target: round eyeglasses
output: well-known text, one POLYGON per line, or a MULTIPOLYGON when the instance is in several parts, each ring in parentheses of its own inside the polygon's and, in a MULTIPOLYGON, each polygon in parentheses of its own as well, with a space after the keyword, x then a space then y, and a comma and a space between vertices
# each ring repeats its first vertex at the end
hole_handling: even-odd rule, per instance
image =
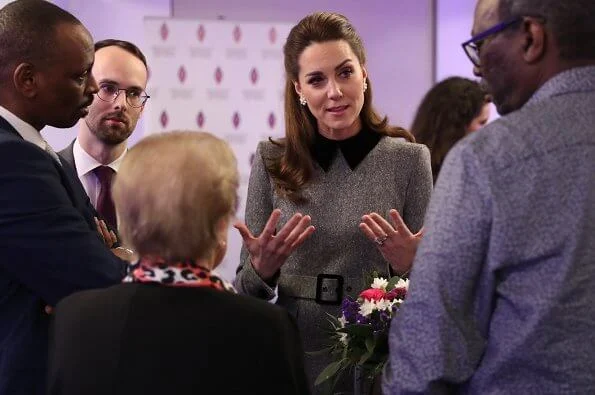
POLYGON ((129 89, 119 88, 117 85, 109 83, 104 83, 99 85, 99 88, 97 93, 97 97, 102 100, 108 102, 114 102, 118 97, 121 91, 125 92, 126 101, 131 107, 138 108, 142 107, 150 97, 143 91, 137 88, 127 88, 129 89))

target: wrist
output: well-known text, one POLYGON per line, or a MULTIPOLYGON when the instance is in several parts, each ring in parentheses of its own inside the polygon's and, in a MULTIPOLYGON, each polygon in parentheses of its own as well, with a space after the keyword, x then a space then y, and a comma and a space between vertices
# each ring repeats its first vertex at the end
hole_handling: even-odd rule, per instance
POLYGON ((279 276, 279 270, 271 273, 269 271, 265 270, 261 267, 260 261, 251 257, 250 258, 250 263, 253 269, 256 273, 267 285, 271 286, 275 286, 277 280, 279 276))

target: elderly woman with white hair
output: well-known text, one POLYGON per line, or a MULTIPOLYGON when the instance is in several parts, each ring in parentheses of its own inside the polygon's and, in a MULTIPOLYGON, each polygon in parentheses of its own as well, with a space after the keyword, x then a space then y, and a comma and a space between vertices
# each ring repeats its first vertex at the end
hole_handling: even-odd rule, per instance
POLYGON ((207 133, 191 132, 174 132, 145 138, 126 155, 112 190, 122 238, 139 256, 123 283, 106 289, 81 292, 64 299, 57 307, 51 333, 49 393, 58 395, 81 394, 225 394, 248 393, 271 394, 303 394, 308 392, 303 366, 303 351, 295 323, 284 309, 253 298, 236 294, 233 287, 213 273, 225 254, 228 228, 237 206, 238 171, 232 151, 225 142, 207 133))

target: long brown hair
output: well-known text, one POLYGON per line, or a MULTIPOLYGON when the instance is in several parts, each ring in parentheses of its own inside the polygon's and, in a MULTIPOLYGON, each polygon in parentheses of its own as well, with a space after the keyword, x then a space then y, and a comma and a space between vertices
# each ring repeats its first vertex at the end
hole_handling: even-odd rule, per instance
MULTIPOLYGON (((285 119, 285 139, 271 141, 280 148, 280 154, 267 159, 267 169, 274 180, 276 192, 296 202, 304 200, 300 195, 301 188, 311 180, 314 167, 310 149, 317 131, 317 121, 307 107, 299 104, 299 99, 294 88, 294 81, 298 81, 299 67, 298 60, 303 51, 313 43, 321 43, 330 41, 343 40, 349 44, 361 65, 365 65, 366 61, 365 50, 361 39, 347 18, 340 14, 328 12, 317 12, 307 16, 291 29, 284 47, 284 61, 286 77, 284 101, 285 119)), ((409 141, 414 141, 414 137, 403 128, 389 125, 387 116, 381 117, 372 106, 372 87, 369 78, 366 78, 368 89, 364 93, 364 101, 360 116, 363 127, 380 134, 396 137, 402 137, 409 141)))
POLYGON ((418 142, 426 145, 431 153, 431 165, 434 181, 435 181, 448 151, 461 139, 467 134, 467 127, 482 111, 484 104, 491 102, 491 99, 476 81, 460 77, 450 77, 440 82, 427 92, 417 110, 414 120, 410 129, 418 142))

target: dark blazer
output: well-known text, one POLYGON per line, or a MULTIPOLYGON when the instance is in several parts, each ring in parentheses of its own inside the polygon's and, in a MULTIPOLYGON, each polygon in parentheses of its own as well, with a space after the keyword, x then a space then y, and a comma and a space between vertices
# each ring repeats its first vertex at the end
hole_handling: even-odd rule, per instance
POLYGON ((70 166, 76 169, 76 166, 73 151, 74 139, 68 146, 61 150, 57 152, 60 157, 65 160, 70 164, 70 166))
POLYGON ((100 239, 89 211, 88 200, 78 181, 72 178, 73 171, 67 163, 62 166, 54 161, 48 153, 24 139, 0 116, 0 395, 44 394, 47 356, 47 333, 49 318, 44 311, 45 305, 55 306, 60 299, 76 291, 107 286, 120 282, 124 273, 124 263, 109 251, 100 239))
POLYGON ((50 346, 48 395, 84 395, 243 394, 309 394, 303 366, 303 351, 295 322, 283 308, 252 298, 204 287, 169 287, 153 284, 126 283, 100 290, 86 291, 69 296, 58 305, 50 333, 50 346))

